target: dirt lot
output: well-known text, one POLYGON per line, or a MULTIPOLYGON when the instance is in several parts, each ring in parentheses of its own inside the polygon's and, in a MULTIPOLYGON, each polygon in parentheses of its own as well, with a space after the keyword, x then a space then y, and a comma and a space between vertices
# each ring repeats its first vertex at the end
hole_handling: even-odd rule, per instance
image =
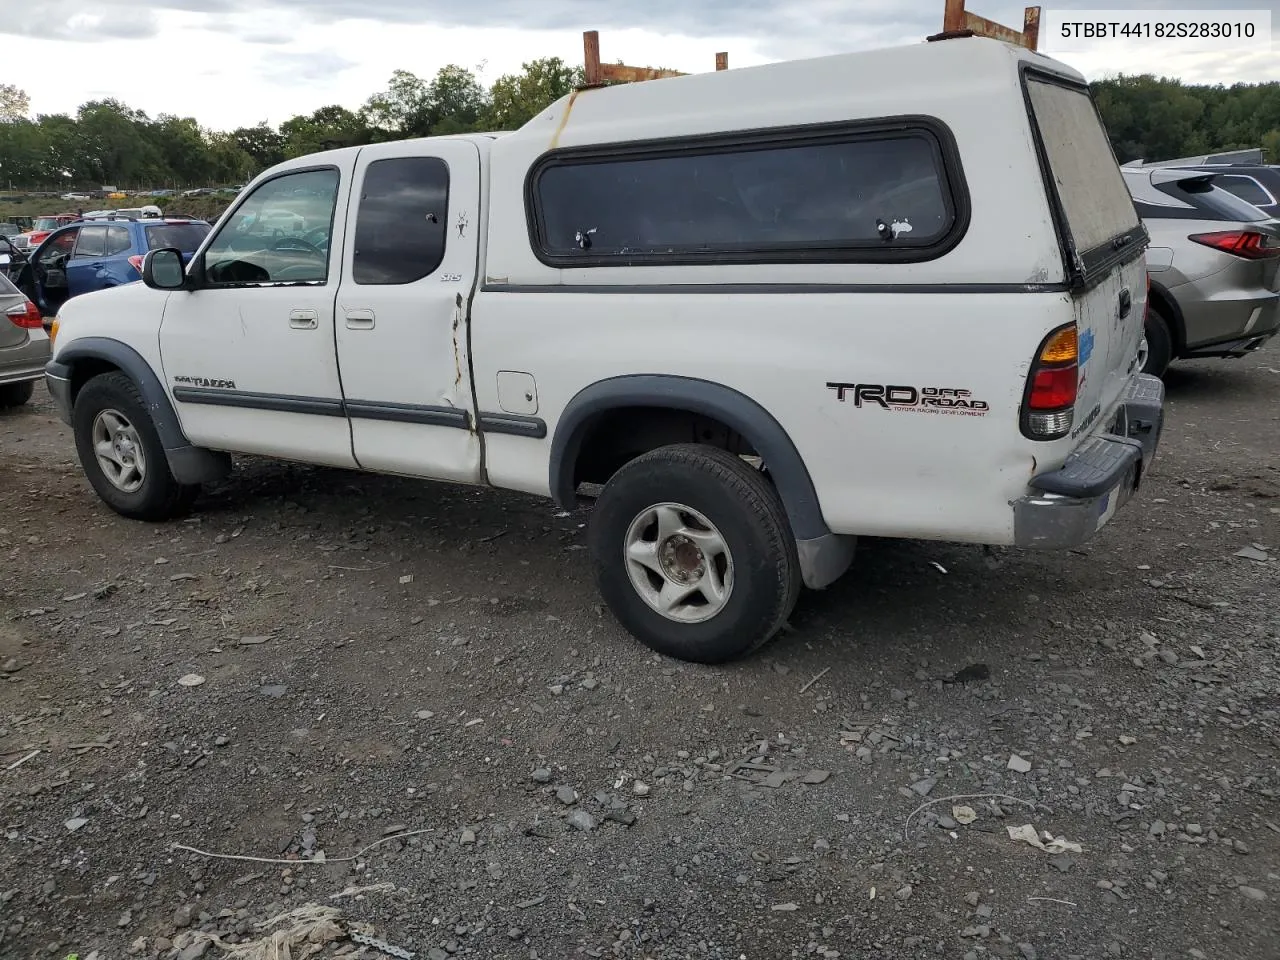
MULTIPOLYGON (((925 543, 864 542, 855 569, 832 590, 804 597, 786 634, 749 662, 701 669, 654 657, 624 635, 597 604, 583 547, 586 511, 566 516, 539 499, 248 460, 184 522, 152 527, 113 516, 91 494, 42 389, 32 407, 0 418, 0 957, 210 957, 264 934, 255 924, 307 904, 320 904, 417 958, 1050 958, 1280 958, 1280 481, 1280 354, 1183 366, 1169 375, 1170 418, 1159 460, 1140 497, 1084 549, 1056 556, 925 543), (1008 834, 1024 824, 1068 842, 1044 851, 1008 834), (175 846, 262 860, 216 859, 175 846)), ((358 949, 341 938, 326 953, 358 949)))

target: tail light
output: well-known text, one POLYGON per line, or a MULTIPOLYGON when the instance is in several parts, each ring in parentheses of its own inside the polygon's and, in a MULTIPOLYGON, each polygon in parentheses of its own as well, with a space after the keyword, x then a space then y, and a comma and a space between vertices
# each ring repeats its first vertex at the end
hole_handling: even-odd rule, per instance
POLYGON ((1031 367, 1024 397, 1021 424, 1023 434, 1033 440, 1055 440, 1067 435, 1073 425, 1078 386, 1079 345, 1077 328, 1074 323, 1054 330, 1043 340, 1031 367))
POLYGON ((144 256, 140 255, 133 255, 128 257, 128 262, 138 273, 139 277, 141 277, 143 268, 144 256))
POLYGON ((1223 231, 1190 235, 1187 239, 1245 259, 1256 260, 1280 256, 1280 246, 1273 238, 1255 231, 1223 231))
POLYGON ((43 325, 43 319, 39 309, 31 300, 27 300, 22 304, 15 305, 6 309, 6 315, 15 326, 25 329, 41 329, 43 325))

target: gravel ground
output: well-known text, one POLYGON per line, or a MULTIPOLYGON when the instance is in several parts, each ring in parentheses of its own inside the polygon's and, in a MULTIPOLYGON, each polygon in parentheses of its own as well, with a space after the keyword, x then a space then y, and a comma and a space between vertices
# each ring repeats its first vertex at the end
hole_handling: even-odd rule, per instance
POLYGON ((583 546, 587 510, 569 516, 537 499, 247 459, 186 521, 154 527, 117 518, 92 496, 46 394, 0 421, 0 957, 214 957, 270 931, 256 924, 310 903, 336 911, 323 954, 385 956, 344 936, 357 929, 423 958, 1110 958, 1280 958, 1280 376, 1274 350, 1243 361, 1187 364, 1169 374, 1170 417, 1159 459, 1140 497, 1083 550, 1051 555, 918 542, 864 541, 855 568, 830 591, 804 596, 785 634, 755 657, 724 668, 701 668, 657 658, 623 634, 598 604, 583 546))

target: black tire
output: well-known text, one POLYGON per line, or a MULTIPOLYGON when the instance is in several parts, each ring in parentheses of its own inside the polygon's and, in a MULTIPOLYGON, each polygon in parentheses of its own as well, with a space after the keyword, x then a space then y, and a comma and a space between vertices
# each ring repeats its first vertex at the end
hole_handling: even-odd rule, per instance
MULTIPOLYGON (((778 494, 762 473, 726 451, 693 443, 660 447, 627 463, 608 481, 595 505, 588 534, 598 589, 621 626, 651 649, 680 660, 706 664, 724 663, 742 657, 770 640, 793 610, 801 584, 794 537, 778 494), (678 622, 655 610, 632 582, 625 554, 629 529, 642 513, 661 504, 678 504, 698 512, 718 531, 732 559, 732 585, 720 611, 699 622, 678 622)), ((665 581, 655 572, 647 577, 654 588, 665 581)))
POLYGON ((199 486, 180 484, 172 475, 159 437, 135 384, 125 374, 114 372, 96 376, 87 382, 76 397, 73 413, 73 427, 77 451, 86 476, 101 499, 116 512, 129 518, 150 521, 162 521, 186 514, 199 493, 199 486), (145 466, 140 487, 128 492, 117 486, 107 477, 94 452, 93 432, 95 420, 102 411, 117 411, 131 424, 142 450, 145 466))
POLYGON ((1144 325, 1144 333, 1147 344, 1147 357, 1141 372, 1162 377, 1173 359, 1173 335, 1168 321, 1155 305, 1149 305, 1144 325))
POLYGON ((20 406, 27 403, 32 397, 34 392, 34 382, 30 381, 0 385, 0 408, 7 408, 20 406))

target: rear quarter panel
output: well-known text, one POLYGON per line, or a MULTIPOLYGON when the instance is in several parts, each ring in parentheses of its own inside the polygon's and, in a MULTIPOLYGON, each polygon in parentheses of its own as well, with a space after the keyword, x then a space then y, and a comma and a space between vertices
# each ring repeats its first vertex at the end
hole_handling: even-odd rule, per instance
MULTIPOLYGON (((510 358, 506 367, 533 371, 538 384, 539 414, 552 428, 575 393, 597 381, 630 373, 668 374, 705 379, 731 387, 762 404, 788 432, 809 469, 827 525, 841 533, 1003 543, 1012 540, 1011 500, 1025 494, 1032 474, 1060 463, 1076 442, 1035 443, 1020 436, 1019 412, 1031 360, 1046 331, 1073 319, 1073 306, 1066 293, 988 294, 695 294, 631 295, 488 293, 474 319, 476 354, 510 358), (970 408, 882 407, 873 401, 858 405, 855 384, 967 391, 970 408)), ((486 436, 488 476, 495 485, 544 494, 549 491, 546 443, 525 438, 486 436)), ((491 375, 477 384, 481 409, 497 409, 491 375)))

